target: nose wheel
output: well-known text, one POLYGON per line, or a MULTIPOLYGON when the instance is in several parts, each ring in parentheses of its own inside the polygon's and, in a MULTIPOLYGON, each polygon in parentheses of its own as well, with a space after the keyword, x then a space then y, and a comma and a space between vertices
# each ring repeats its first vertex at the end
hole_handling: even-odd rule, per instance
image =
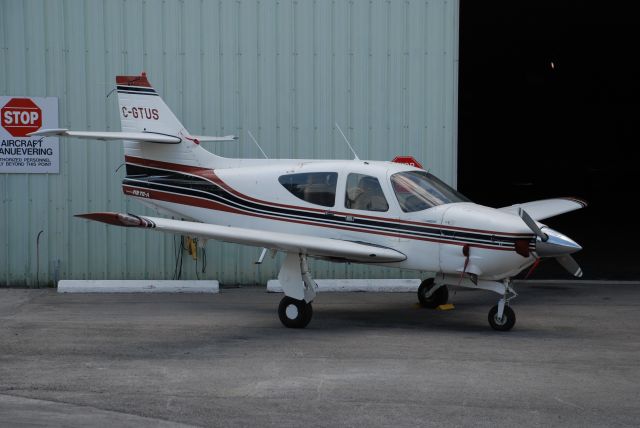
POLYGON ((305 328, 311 320, 313 312, 311 302, 308 303, 303 300, 299 300, 286 296, 280 302, 278 310, 279 319, 285 327, 292 328, 305 328))
POLYGON ((515 312, 513 310, 510 306, 504 306, 502 313, 502 316, 499 316, 499 305, 494 305, 491 309, 488 314, 488 320, 490 325, 494 330, 501 331, 508 331, 512 329, 515 324, 516 320, 515 312))

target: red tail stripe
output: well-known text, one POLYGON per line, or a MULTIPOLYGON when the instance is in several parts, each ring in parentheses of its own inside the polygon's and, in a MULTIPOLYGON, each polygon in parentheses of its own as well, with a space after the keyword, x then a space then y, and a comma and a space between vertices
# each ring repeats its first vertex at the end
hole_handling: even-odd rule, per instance
POLYGON ((142 87, 146 87, 150 88, 152 87, 149 82, 145 73, 144 72, 138 76, 116 76, 116 84, 119 85, 137 86, 142 87))

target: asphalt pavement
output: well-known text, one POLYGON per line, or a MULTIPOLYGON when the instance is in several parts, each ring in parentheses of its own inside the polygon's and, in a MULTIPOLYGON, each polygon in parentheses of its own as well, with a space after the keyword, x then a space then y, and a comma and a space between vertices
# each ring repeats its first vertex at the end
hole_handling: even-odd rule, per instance
POLYGON ((439 426, 625 427, 640 426, 640 285, 592 283, 528 283, 517 286, 520 296, 512 303, 518 319, 512 332, 491 331, 486 314, 498 299, 490 292, 460 290, 452 294, 453 311, 438 311, 419 308, 412 293, 320 293, 314 303, 314 318, 305 330, 282 328, 275 311, 281 295, 265 293, 264 288, 221 289, 220 294, 57 294, 55 290, 0 289, 0 426, 258 426, 279 427, 392 426, 396 427, 439 426))

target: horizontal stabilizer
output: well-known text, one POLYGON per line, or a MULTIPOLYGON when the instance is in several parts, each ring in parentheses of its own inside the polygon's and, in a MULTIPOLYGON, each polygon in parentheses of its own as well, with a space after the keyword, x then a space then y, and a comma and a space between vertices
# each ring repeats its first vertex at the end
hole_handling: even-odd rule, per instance
POLYGON ((501 208, 498 210, 515 215, 519 215, 519 209, 523 209, 532 219, 538 221, 553 217, 562 214, 583 208, 587 206, 587 202, 574 198, 555 198, 553 199, 549 199, 523 203, 501 208))
MULTIPOLYGON (((104 132, 82 131, 71 131, 67 129, 59 128, 61 129, 44 129, 28 134, 30 136, 40 136, 47 137, 54 136, 71 137, 84 139, 109 140, 125 140, 139 142, 143 142, 165 144, 178 144, 183 141, 181 137, 166 134, 151 132, 104 132)), ((206 136, 184 137, 189 140, 198 142, 213 141, 233 141, 238 139, 232 135, 219 137, 211 136, 206 136)))
POLYGON ((193 138, 198 141, 201 142, 210 142, 231 141, 237 141, 239 137, 232 135, 229 135, 221 137, 211 136, 194 136, 193 138))
POLYGON ((405 255, 393 249, 364 243, 294 234, 216 225, 194 222, 111 212, 78 214, 75 216, 109 224, 127 227, 147 228, 176 234, 193 236, 205 239, 211 239, 233 243, 267 248, 290 253, 298 253, 305 254, 311 257, 330 259, 338 261, 348 261, 364 263, 399 262, 406 259, 405 255))
POLYGON ((41 136, 45 137, 54 136, 72 137, 85 139, 108 140, 126 140, 140 142, 144 142, 166 144, 178 144, 182 141, 181 137, 150 132, 104 132, 82 131, 70 131, 67 129, 44 129, 28 134, 30 136, 41 136))

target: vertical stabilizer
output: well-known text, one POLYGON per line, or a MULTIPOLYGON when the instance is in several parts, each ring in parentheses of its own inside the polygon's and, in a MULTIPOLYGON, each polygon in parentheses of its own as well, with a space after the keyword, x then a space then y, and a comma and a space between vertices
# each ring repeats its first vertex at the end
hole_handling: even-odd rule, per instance
POLYGON ((124 149, 125 157, 133 157, 194 166, 219 167, 222 163, 222 159, 200 147, 198 139, 192 136, 185 128, 151 85, 144 72, 137 76, 116 76, 120 118, 123 132, 144 132, 165 135, 180 138, 180 142, 176 144, 162 144, 124 140, 124 149))

